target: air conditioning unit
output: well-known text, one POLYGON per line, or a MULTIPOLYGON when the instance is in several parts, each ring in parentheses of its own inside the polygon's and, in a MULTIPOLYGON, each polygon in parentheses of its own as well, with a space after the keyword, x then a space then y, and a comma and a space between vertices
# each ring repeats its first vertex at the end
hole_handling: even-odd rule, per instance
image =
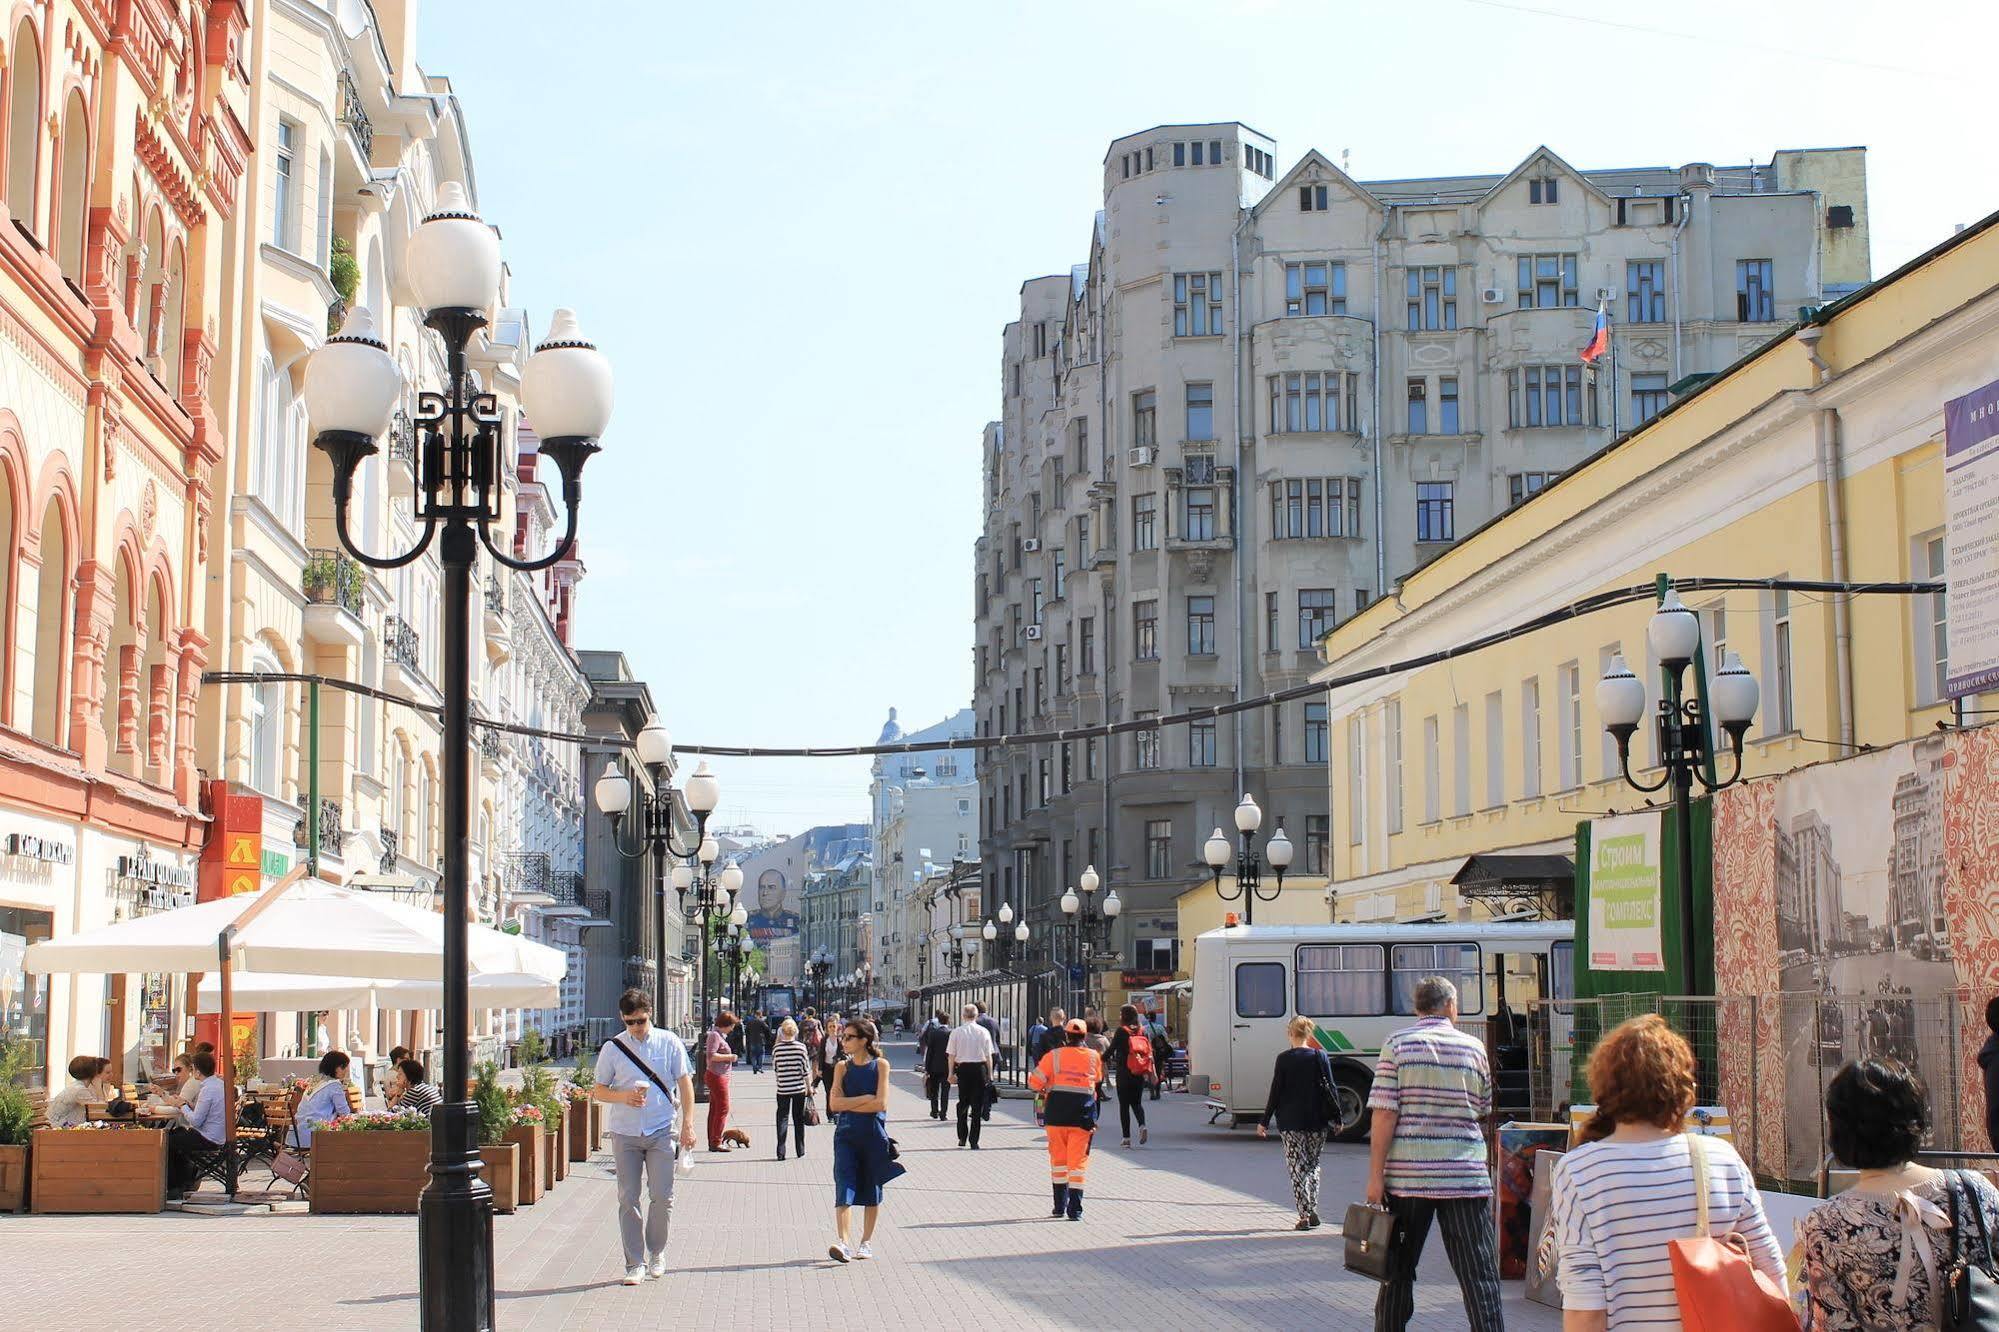
POLYGON ((1025 630, 1025 636, 1028 641, 1039 641, 1043 635, 1043 627, 1040 625, 1028 625, 1025 630))
POLYGON ((1022 541, 1022 551, 1029 554, 1038 553, 1041 548, 1041 541, 1037 538, 1027 538, 1022 541))
POLYGON ((1155 461, 1156 449, 1151 446, 1139 446, 1128 449, 1128 465, 1135 467, 1143 467, 1152 465, 1155 461))
POLYGON ((1483 288, 1482 297, 1485 304, 1502 304, 1506 299, 1504 289, 1496 287, 1483 288))

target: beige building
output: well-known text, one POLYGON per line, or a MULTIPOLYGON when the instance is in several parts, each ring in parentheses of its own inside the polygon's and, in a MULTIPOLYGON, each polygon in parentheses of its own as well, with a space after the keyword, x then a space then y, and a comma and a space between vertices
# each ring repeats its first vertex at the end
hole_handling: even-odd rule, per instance
MULTIPOLYGON (((1796 316, 1868 279, 1864 151, 1846 148, 1779 153, 1769 164, 1576 170, 1546 147, 1495 175, 1358 182, 1317 151, 1279 174, 1275 141, 1239 123, 1162 126, 1111 143, 1084 265, 1022 285, 1020 315, 1002 334, 1000 417, 984 431, 984 529, 976 550, 975 708, 979 735, 1005 737, 1173 714, 1306 683, 1321 636, 1363 611, 1400 578, 1593 454, 1796 316), (1614 361, 1590 376, 1578 360, 1602 304, 1613 321, 1614 361)), ((1206 875, 1200 845, 1249 791, 1297 846, 1298 891, 1319 894, 1332 840, 1324 771, 1333 752, 1326 704, 1304 699, 1284 707, 1115 737, 1001 745, 981 757, 981 854, 994 898, 1020 904, 1043 941, 1061 893, 1091 863, 1125 902, 1114 945, 1130 971, 1177 971, 1177 897, 1206 875)))

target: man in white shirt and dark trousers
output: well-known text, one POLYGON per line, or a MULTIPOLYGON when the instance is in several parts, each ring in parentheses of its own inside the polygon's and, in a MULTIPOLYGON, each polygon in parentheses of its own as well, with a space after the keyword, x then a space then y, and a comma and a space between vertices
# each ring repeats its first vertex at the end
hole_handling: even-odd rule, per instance
POLYGON ((947 1057, 952 1067, 952 1079, 958 1088, 957 1127, 960 1146, 978 1149, 982 1121, 986 1110, 987 1088, 991 1083, 995 1051, 993 1038, 980 1022, 977 1005, 967 1004, 961 1011, 962 1024, 952 1030, 947 1043, 947 1057))
POLYGON ((627 989, 618 1002, 626 1033, 605 1043, 597 1057, 592 1099, 606 1104, 604 1128, 612 1148, 618 1188, 620 1232, 625 1266, 624 1285, 637 1285, 648 1276, 663 1279, 674 1182, 674 1130, 678 1125, 678 1150, 693 1151, 696 1139, 691 1119, 679 1111, 693 1101, 692 1068, 687 1052, 678 1035, 651 1026, 651 1000, 643 990, 627 989), (651 1206, 642 1219, 640 1198, 642 1179, 651 1206))

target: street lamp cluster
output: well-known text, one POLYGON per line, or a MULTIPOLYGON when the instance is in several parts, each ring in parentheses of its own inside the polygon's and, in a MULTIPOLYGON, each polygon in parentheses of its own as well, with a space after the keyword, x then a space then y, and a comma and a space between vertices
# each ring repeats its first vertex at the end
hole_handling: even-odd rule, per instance
POLYGON ((985 921, 980 932, 984 942, 998 944, 998 966, 1004 970, 1011 962, 1013 945, 1018 944, 1024 945, 1030 937, 1030 928, 1024 919, 1015 924, 1015 913, 1010 903, 1002 903, 997 915, 997 924, 992 917, 985 921))
POLYGON ((1244 904, 1244 924, 1253 924, 1254 906, 1257 901, 1275 901, 1281 892, 1283 879, 1294 855, 1294 847, 1280 826, 1266 842, 1264 852, 1274 873, 1275 887, 1268 896, 1261 892, 1261 861, 1251 842, 1251 837, 1261 826, 1264 814, 1252 797, 1245 792, 1236 808, 1234 818, 1239 837, 1239 848, 1232 848, 1221 828, 1216 828, 1204 845, 1204 859, 1212 870, 1217 894, 1224 901, 1242 900, 1244 904), (1233 849, 1237 855, 1233 889, 1224 893, 1221 887, 1222 874, 1233 849))
POLYGON ((1079 1013, 1087 1006, 1089 945, 1094 942, 1100 930, 1107 935, 1111 924, 1121 912, 1122 904, 1114 888, 1108 891, 1099 907, 1095 897, 1101 885, 1101 879, 1093 864, 1086 866, 1075 888, 1066 890, 1060 900, 1060 908, 1071 923, 1074 952, 1074 975, 1080 977, 1074 1007, 1079 1013))
POLYGON ((438 541, 442 575, 443 746, 443 1103, 433 1113, 431 1180, 419 1203, 420 1311, 423 1328, 491 1328, 493 1321, 491 1188, 479 1177, 477 1109, 469 1099, 468 906, 470 755, 470 621, 474 565, 481 547, 498 564, 521 571, 543 570, 566 557, 576 536, 581 472, 608 426, 614 395, 610 362, 582 335, 572 311, 556 309, 548 335, 528 359, 521 377, 520 400, 540 439, 540 453, 561 475, 566 529, 550 553, 530 560, 510 557, 511 534, 492 530, 503 518, 503 477, 508 473, 505 422, 495 395, 481 390, 468 367, 468 351, 497 303, 502 268, 498 234, 474 212, 461 183, 440 184, 433 209, 409 239, 407 273, 427 326, 442 338, 446 360, 445 388, 418 394, 415 518, 422 532, 408 549, 386 557, 359 550, 349 529, 349 506, 357 470, 376 451, 406 386, 367 306, 353 307, 338 334, 312 353, 306 365, 304 395, 316 446, 329 459, 337 538, 354 559, 379 570, 410 565, 438 541))

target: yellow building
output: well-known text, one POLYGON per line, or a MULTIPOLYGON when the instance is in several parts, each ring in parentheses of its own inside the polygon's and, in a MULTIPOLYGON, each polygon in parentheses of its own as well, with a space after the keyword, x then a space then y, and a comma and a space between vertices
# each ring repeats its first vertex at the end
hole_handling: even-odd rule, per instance
MULTIPOLYGON (((1323 640, 1320 681, 1329 685, 1332 869, 1340 919, 1389 920, 1473 911, 1451 883, 1473 853, 1569 854, 1577 821, 1639 805, 1597 716, 1594 688, 1613 655, 1623 653, 1657 699, 1659 672, 1644 646, 1649 601, 1576 616, 1443 663, 1345 685, 1339 679, 1476 640, 1614 589, 1650 585, 1655 576, 1850 581, 1926 579, 1943 576, 1943 404, 1999 377, 1999 214, 1770 341, 1639 429, 1439 555, 1323 640)), ((1932 731, 1951 716, 1940 690, 1949 643, 1942 596, 1829 596, 1755 588, 1684 593, 1702 618, 1711 662, 1735 652, 1758 679, 1762 698, 1742 762, 1749 775, 1777 772, 1932 731)), ((1643 780, 1657 779, 1656 744, 1644 730, 1633 742, 1633 766, 1643 780)))

